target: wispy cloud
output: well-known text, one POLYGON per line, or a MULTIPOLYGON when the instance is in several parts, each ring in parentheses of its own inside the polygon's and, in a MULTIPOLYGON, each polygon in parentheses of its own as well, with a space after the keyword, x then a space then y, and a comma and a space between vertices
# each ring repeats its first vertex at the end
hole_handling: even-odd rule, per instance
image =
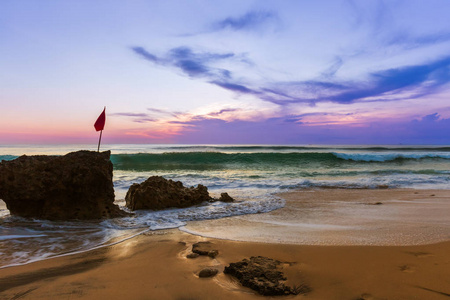
POLYGON ((225 80, 231 77, 231 71, 221 68, 213 67, 212 64, 220 61, 229 59, 234 57, 235 53, 223 53, 225 54, 207 52, 199 53, 194 53, 190 47, 179 47, 171 49, 164 57, 159 57, 149 52, 145 49, 141 47, 132 47, 132 50, 137 54, 147 60, 162 66, 171 67, 181 70, 185 74, 193 78, 207 78, 217 80, 225 80))
POLYGON ((388 38, 386 38, 385 44, 389 46, 401 46, 406 49, 411 49, 433 45, 450 41, 450 32, 446 31, 443 31, 436 33, 417 35, 415 35, 404 30, 401 30, 391 34, 388 38))
POLYGON ((157 63, 161 60, 154 55, 146 51, 144 48, 140 47, 133 47, 132 49, 135 53, 140 55, 146 59, 153 62, 157 63))
POLYGON ((126 117, 131 119, 133 123, 134 122, 137 123, 142 123, 155 122, 158 120, 150 117, 149 114, 143 113, 134 113, 124 112, 120 112, 118 113, 113 113, 109 115, 111 116, 126 117))
POLYGON ((262 93, 247 87, 241 84, 232 83, 223 81, 216 80, 209 83, 211 83, 225 89, 229 90, 233 92, 245 94, 250 94, 257 95, 262 93))
POLYGON ((203 80, 209 83, 238 94, 247 94, 278 105, 289 105, 293 103, 306 103, 312 105, 321 102, 332 102, 342 104, 348 104, 363 101, 372 101, 403 100, 402 93, 408 93, 408 98, 415 98, 434 93, 440 87, 450 82, 450 57, 445 57, 435 61, 425 64, 405 66, 383 70, 371 73, 365 79, 341 82, 334 75, 344 62, 341 58, 337 58, 325 72, 322 80, 293 81, 289 82, 269 82, 261 83, 248 80, 244 81, 240 78, 246 78, 240 74, 236 76, 232 71, 212 66, 215 62, 234 59, 236 55, 232 53, 219 54, 206 52, 202 53, 196 53, 188 47, 181 47, 172 49, 161 59, 140 47, 134 47, 133 51, 150 61, 168 67, 177 68, 189 77, 203 80))
POLYGON ((277 14, 271 11, 250 11, 243 15, 238 17, 228 17, 222 20, 216 22, 211 25, 211 29, 215 31, 220 30, 231 30, 235 31, 242 30, 252 30, 260 27, 268 23, 274 23, 278 21, 277 14))
POLYGON ((113 116, 117 116, 134 117, 147 117, 148 115, 149 114, 141 113, 132 113, 124 112, 122 113, 113 113, 109 115, 113 116))
POLYGON ((369 74, 368 79, 357 81, 355 80, 342 83, 330 81, 317 81, 313 80, 300 82, 294 82, 282 84, 270 91, 277 95, 284 96, 279 98, 272 95, 264 94, 262 98, 280 105, 292 103, 313 102, 332 102, 342 104, 347 104, 364 101, 378 101, 411 99, 432 94, 437 91, 440 87, 450 82, 450 57, 446 57, 441 59, 427 64, 406 66, 402 67, 383 70, 369 74), (408 93, 408 96, 402 96, 402 93, 408 93))
POLYGON ((416 120, 409 119, 392 122, 380 122, 357 127, 351 124, 339 123, 332 126, 319 124, 314 126, 299 121, 300 116, 296 116, 281 118, 273 118, 252 122, 238 120, 230 123, 220 119, 199 119, 191 121, 189 130, 183 131, 175 137, 175 141, 181 143, 249 143, 288 144, 306 144, 310 143, 317 144, 329 143, 340 144, 366 144, 370 143, 381 144, 442 144, 449 140, 444 136, 450 125, 450 119, 441 119, 438 114, 432 114, 416 120))
POLYGON ((220 111, 216 111, 208 113, 207 115, 210 117, 218 117, 224 114, 224 113, 228 113, 240 111, 240 109, 234 108, 229 108, 225 109, 221 109, 220 111))
POLYGON ((152 108, 147 108, 147 110, 151 113, 149 114, 156 115, 161 115, 172 116, 176 117, 178 115, 183 114, 180 112, 178 112, 167 110, 152 108))

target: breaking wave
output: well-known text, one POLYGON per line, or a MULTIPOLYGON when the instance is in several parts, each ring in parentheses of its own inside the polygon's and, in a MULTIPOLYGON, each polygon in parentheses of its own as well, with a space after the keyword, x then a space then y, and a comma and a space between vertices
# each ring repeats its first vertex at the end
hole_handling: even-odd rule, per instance
POLYGON ((315 152, 288 153, 268 152, 246 153, 201 152, 200 152, 169 152, 163 153, 114 154, 110 157, 116 170, 134 170, 138 171, 155 170, 176 170, 180 169, 201 170, 217 170, 230 168, 235 169, 274 167, 291 166, 295 165, 302 166, 314 164, 333 167, 338 167, 339 165, 353 162, 358 163, 380 162, 389 163, 398 163, 429 159, 433 159, 450 160, 450 153, 442 152, 432 153, 428 152, 398 153, 381 152, 361 153, 315 152))

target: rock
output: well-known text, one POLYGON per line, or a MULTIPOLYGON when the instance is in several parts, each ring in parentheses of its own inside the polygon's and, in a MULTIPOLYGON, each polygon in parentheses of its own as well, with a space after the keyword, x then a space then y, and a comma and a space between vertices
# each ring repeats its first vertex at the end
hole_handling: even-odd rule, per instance
POLYGON ((168 180, 159 176, 152 176, 142 183, 140 184, 133 184, 129 189, 125 197, 127 207, 132 210, 146 209, 159 210, 172 207, 184 208, 204 202, 212 199, 209 195, 207 188, 200 184, 196 188, 192 187, 188 188, 183 186, 183 184, 179 181, 168 180))
POLYGON ((242 285, 250 288, 262 295, 268 295, 272 296, 279 295, 284 295, 304 293, 310 290, 307 286, 303 285, 300 287, 290 287, 285 285, 286 278, 281 271, 281 262, 266 257, 259 256, 246 259, 239 262, 232 263, 224 269, 224 273, 236 277, 242 285))
POLYGON ((214 245, 213 243, 206 241, 208 242, 198 242, 192 245, 192 252, 201 255, 208 256, 212 258, 214 258, 219 254, 218 250, 214 249, 213 250, 214 245))
POLYGON ((387 185, 377 185, 377 188, 380 189, 389 189, 389 186, 387 185))
POLYGON ((186 257, 190 259, 196 258, 200 256, 198 253, 191 253, 186 256, 186 257))
POLYGON ((221 195, 219 199, 218 200, 218 201, 225 202, 234 202, 234 200, 230 195, 229 197, 228 193, 221 193, 221 195))
POLYGON ((214 258, 219 254, 218 250, 210 250, 207 255, 208 256, 212 258, 214 258))
POLYGON ((199 273, 199 277, 202 278, 211 277, 215 276, 218 272, 218 270, 214 268, 203 268, 199 273))
POLYGON ((0 197, 6 204, 11 214, 22 217, 55 220, 84 219, 99 219, 129 215, 114 204, 114 192, 112 178, 113 166, 110 160, 110 151, 103 152, 79 151, 60 156, 22 156, 14 160, 0 162, 0 197))

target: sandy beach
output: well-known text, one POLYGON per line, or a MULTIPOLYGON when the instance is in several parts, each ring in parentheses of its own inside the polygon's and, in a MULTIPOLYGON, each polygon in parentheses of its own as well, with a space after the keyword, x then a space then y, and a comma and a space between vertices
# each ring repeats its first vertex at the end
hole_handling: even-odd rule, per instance
MULTIPOLYGON (((250 299, 275 298, 261 296, 249 289, 241 286, 235 279, 223 273, 224 266, 252 256, 265 256, 281 261, 288 286, 306 284, 312 290, 305 295, 275 297, 306 299, 448 299, 450 295, 450 246, 448 224, 443 221, 450 211, 450 191, 412 190, 318 190, 319 196, 330 195, 320 205, 335 199, 349 203, 359 203, 364 210, 358 212, 360 217, 366 210, 382 209, 387 211, 390 204, 395 211, 398 205, 405 206, 406 216, 399 214, 377 221, 378 214, 365 214, 373 217, 360 224, 364 229, 355 230, 355 226, 330 228, 324 227, 309 233, 329 241, 328 245, 308 245, 308 239, 297 239, 294 243, 253 241, 236 241, 189 234, 178 229, 151 231, 115 245, 77 254, 54 258, 24 265, 0 269, 0 299, 238 299, 250 299), (352 245, 348 235, 371 235, 376 231, 393 231, 396 227, 401 236, 392 246, 387 241, 392 241, 392 237, 380 240, 381 234, 363 245, 352 245), (191 251, 192 245, 199 241, 210 241, 220 254, 214 258, 203 256, 192 259, 185 258, 191 251), (212 278, 198 278, 198 272, 205 267, 213 267, 219 269, 219 274, 212 278), (437 211, 424 209, 425 204, 441 203, 437 211), (422 211, 422 220, 418 219, 411 207, 422 211), (424 240, 422 235, 430 235, 430 240, 424 240), (374 229, 366 232, 364 225, 374 229), (419 236, 417 240, 411 239, 415 235, 419 236)), ((287 200, 285 208, 267 214, 268 220, 280 214, 286 216, 301 207, 310 206, 310 191, 298 191, 280 195, 287 200)), ((260 222, 252 229, 255 237, 273 236, 277 230, 280 237, 288 227, 260 222)), ((244 235, 249 233, 244 223, 250 224, 256 215, 247 215, 248 220, 235 217, 202 222, 224 222, 229 225, 237 218, 237 227, 222 227, 222 232, 232 232, 241 225, 244 235)), ((198 226, 194 223, 186 226, 185 230, 199 230, 207 225, 198 226)), ((297 212, 298 218, 302 218, 301 212, 297 212)), ((328 210, 318 210, 322 213, 328 210)))

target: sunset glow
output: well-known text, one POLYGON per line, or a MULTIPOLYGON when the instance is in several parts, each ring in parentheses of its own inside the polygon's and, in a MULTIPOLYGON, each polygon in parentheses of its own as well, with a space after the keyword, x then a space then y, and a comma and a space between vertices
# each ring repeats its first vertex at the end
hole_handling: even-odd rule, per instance
POLYGON ((343 144, 450 144, 450 20, 446 14, 450 5, 446 0, 422 1, 343 1, 224 1, 219 3, 206 1, 67 1, 39 3, 35 1, 8 1, 0 3, 2 45, 0 49, 1 73, 0 144, 31 143, 95 143, 97 134, 92 126, 105 105, 107 115, 104 143, 174 143, 343 144))

